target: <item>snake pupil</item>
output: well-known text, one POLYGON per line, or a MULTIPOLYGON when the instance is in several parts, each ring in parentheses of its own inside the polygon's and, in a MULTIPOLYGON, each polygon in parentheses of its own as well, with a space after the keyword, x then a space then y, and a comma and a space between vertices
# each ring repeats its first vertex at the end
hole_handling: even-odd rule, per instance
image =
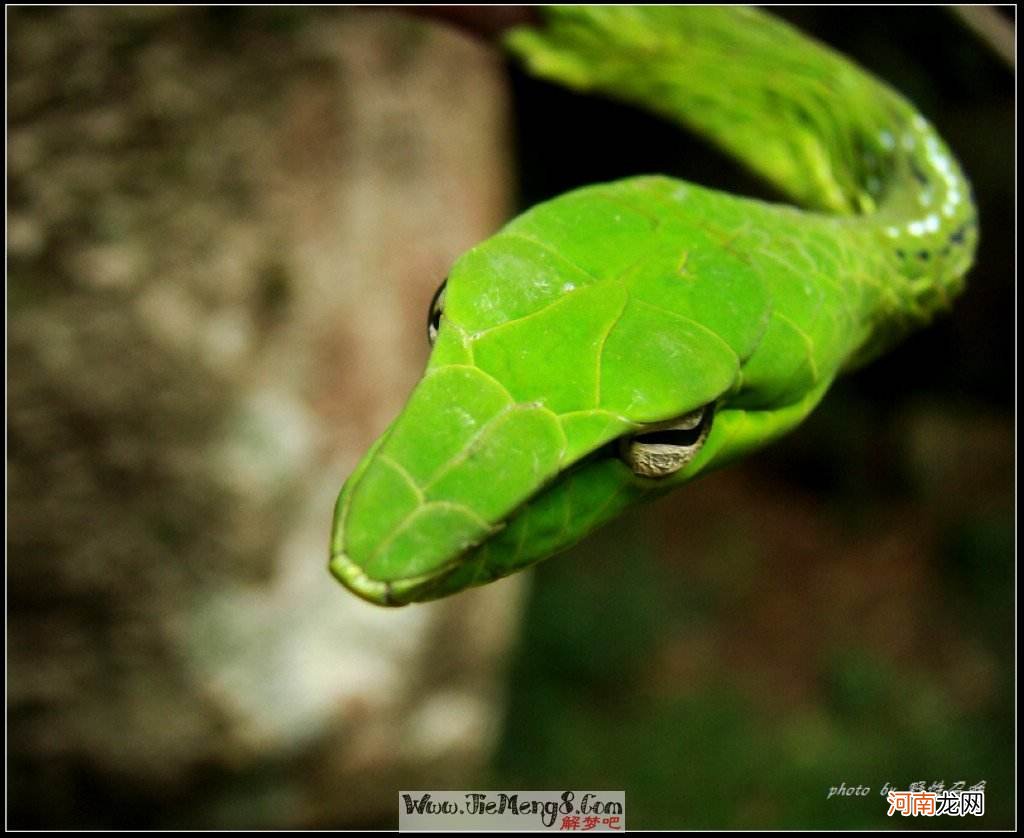
POLYGON ((440 325, 441 316, 443 312, 444 294, 447 282, 447 278, 444 279, 433 295, 429 308, 427 329, 428 341, 432 346, 435 342, 440 325))
POLYGON ((670 445, 680 447, 688 447, 697 443, 703 432, 703 421, 695 427, 690 429, 666 429, 654 431, 637 435, 633 438, 634 442, 651 445, 670 445))

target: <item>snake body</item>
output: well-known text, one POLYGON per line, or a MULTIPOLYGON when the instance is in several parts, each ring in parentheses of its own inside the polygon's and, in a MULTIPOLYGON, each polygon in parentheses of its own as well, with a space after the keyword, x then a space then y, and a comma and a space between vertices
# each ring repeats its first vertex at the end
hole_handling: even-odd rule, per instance
POLYGON ((730 195, 663 176, 638 177, 582 188, 532 208, 456 261, 435 306, 432 336, 436 338, 425 374, 400 415, 371 448, 343 487, 336 508, 329 566, 335 577, 360 597, 385 606, 434 599, 511 574, 570 546, 626 509, 759 448, 798 425, 822 398, 838 374, 878 356, 908 331, 926 323, 961 291, 977 242, 976 214, 968 182, 942 139, 906 99, 841 56, 765 13, 750 8, 664 7, 561 7, 544 10, 541 26, 514 29, 505 46, 537 76, 640 105, 703 135, 748 165, 803 209, 730 195))

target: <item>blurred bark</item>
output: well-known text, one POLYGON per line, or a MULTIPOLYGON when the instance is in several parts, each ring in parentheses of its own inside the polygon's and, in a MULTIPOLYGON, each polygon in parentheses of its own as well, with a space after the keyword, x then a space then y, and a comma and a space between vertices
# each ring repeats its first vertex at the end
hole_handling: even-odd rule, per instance
POLYGON ((515 26, 536 23, 540 17, 536 7, 511 5, 507 6, 451 6, 435 5, 414 7, 394 7, 427 18, 431 18, 455 25, 481 38, 497 39, 507 30, 515 26))
POLYGON ((360 602, 330 579, 325 564, 333 501, 355 460, 398 410, 426 360, 424 325, 427 302, 455 256, 495 229, 507 212, 506 93, 499 56, 458 33, 392 12, 347 10, 82 8, 11 10, 9 48, 9 820, 13 826, 261 827, 391 825, 398 788, 472 785, 498 731, 501 664, 519 611, 517 579, 434 605, 387 611, 360 602))
MULTIPOLYGON (((1004 17, 996 7, 973 5, 951 6, 951 11, 988 46, 990 50, 1002 60, 1011 70, 1015 68, 1016 49, 1015 38, 1015 20, 1008 16, 1004 17)), ((1013 7, 1008 6, 1009 14, 1014 15, 1013 7)))

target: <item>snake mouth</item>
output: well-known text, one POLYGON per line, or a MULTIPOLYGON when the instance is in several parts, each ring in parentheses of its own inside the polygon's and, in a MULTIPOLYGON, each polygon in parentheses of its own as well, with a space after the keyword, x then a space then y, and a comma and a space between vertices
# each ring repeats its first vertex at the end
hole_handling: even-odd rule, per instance
MULTIPOLYGON (((380 606, 395 607, 434 600, 511 575, 547 557, 571 547, 602 521, 604 512, 612 513, 630 495, 622 489, 629 487, 651 486, 655 482, 636 478, 618 455, 618 439, 614 439, 589 453, 547 482, 540 485, 507 514, 504 520, 495 524, 481 541, 467 546, 442 564, 423 573, 386 580, 372 577, 363 566, 337 546, 332 552, 329 564, 331 574, 349 590, 365 601, 380 606), (597 509, 576 509, 581 526, 572 532, 565 530, 556 541, 545 540, 543 550, 531 549, 523 535, 523 527, 543 517, 545 508, 557 507, 566 502, 566 498, 579 492, 578 478, 586 486, 595 469, 603 475, 601 479, 615 484, 597 509), (490 564, 497 555, 504 558, 496 568, 490 564)), ((336 545, 344 544, 344 538, 337 538, 336 545)))

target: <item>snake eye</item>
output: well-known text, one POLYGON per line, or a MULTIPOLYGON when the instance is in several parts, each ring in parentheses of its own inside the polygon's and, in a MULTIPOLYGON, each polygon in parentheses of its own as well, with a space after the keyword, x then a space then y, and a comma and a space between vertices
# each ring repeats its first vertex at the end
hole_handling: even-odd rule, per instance
POLYGON ((444 306, 444 298, 447 281, 447 277, 440 285, 435 292, 430 304, 428 318, 427 331, 428 341, 432 347, 436 341, 444 306))
POLYGON ((677 419, 622 439, 619 445, 619 455, 637 476, 652 478, 662 478, 674 474, 690 462, 701 448, 710 430, 714 409, 714 405, 707 405, 677 419))

